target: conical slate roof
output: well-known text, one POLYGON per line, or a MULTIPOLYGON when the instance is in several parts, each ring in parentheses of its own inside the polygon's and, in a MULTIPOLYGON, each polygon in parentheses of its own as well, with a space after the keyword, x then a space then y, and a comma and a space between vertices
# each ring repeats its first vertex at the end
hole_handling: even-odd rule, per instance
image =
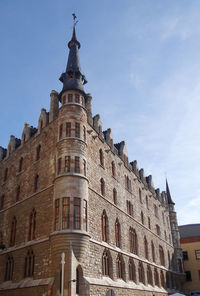
POLYGON ((167 178, 166 180, 166 191, 168 204, 173 204, 174 205, 175 204, 172 199, 171 196, 169 188, 167 178))

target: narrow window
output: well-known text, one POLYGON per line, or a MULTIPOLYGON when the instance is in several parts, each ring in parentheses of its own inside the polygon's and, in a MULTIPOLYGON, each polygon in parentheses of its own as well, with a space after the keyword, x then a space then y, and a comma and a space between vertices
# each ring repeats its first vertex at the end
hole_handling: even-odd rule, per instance
POLYGON ((145 235, 144 239, 144 243, 145 253, 145 257, 148 261, 149 257, 148 248, 148 243, 145 235))
POLYGON ((159 277, 157 269, 155 267, 154 272, 154 277, 155 285, 159 287, 160 285, 159 281, 159 277))
POLYGON ((74 201, 74 213, 73 217, 74 225, 74 229, 79 229, 81 228, 80 211, 80 198, 76 198, 75 196, 74 201))
POLYGON ((152 257, 153 262, 157 261, 155 259, 155 249, 153 241, 151 241, 151 245, 152 257))
POLYGON ((59 129, 59 139, 63 138, 62 137, 63 129, 63 124, 60 124, 59 129))
POLYGON ((87 227, 87 201, 85 200, 83 200, 83 228, 86 232, 88 230, 87 227))
POLYGON ((109 256, 108 252, 104 251, 102 257, 102 272, 103 276, 110 276, 109 256))
POLYGON ((83 160, 83 166, 84 176, 86 176, 86 160, 83 160))
POLYGON ((58 161, 58 172, 56 173, 60 174, 61 173, 62 159, 63 158, 59 158, 58 161))
POLYGON ((57 199, 55 201, 55 219, 54 228, 55 230, 59 230, 59 209, 60 201, 61 200, 57 199))
POLYGON ((102 216, 102 239, 103 241, 108 242, 108 219, 105 211, 104 209, 102 216))
POLYGON ((163 271, 161 269, 160 275, 161 285, 164 289, 165 287, 165 280, 163 271))
POLYGON ((137 254, 137 235, 135 229, 134 229, 131 227, 130 226, 129 232, 129 236, 130 248, 130 252, 136 254, 137 254))
POLYGON ((36 175, 35 178, 34 189, 35 193, 38 189, 39 187, 39 175, 36 175))
POLYGON ((0 205, 0 209, 1 211, 4 207, 5 195, 2 195, 1 198, 0 205))
POLYGON ((142 204, 142 193, 140 188, 139 190, 139 199, 142 204))
POLYGON ((38 145, 36 151, 36 161, 40 159, 41 157, 41 145, 38 145))
POLYGON ((188 260, 188 252, 187 251, 183 251, 183 258, 184 262, 186 260, 188 260))
POLYGON ((71 122, 67 122, 66 125, 66 137, 71 137, 71 122))
POLYGON ((30 241, 35 239, 36 222, 36 213, 35 209, 33 209, 30 215, 29 220, 29 233, 28 240, 30 241))
POLYGON ((23 157, 21 157, 19 163, 19 167, 18 172, 21 172, 23 168, 23 157))
POLYGON ((152 272, 150 267, 148 264, 147 269, 147 280, 148 284, 153 285, 152 272))
POLYGON ((68 197, 64 197, 63 200, 62 215, 62 229, 69 229, 70 227, 70 198, 68 197))
POLYGON ((144 215, 142 211, 141 212, 141 223, 144 224, 144 215))
POLYGON ((146 194, 146 206, 148 210, 149 208, 148 196, 146 194))
POLYGON ((16 202, 19 201, 20 197, 20 185, 18 185, 16 191, 16 202))
POLYGON ((10 247, 15 245, 16 233, 17 222, 16 217, 13 217, 12 224, 11 223, 11 228, 10 243, 10 247))
POLYGON ((121 278, 122 280, 123 270, 123 266, 121 265, 123 265, 121 256, 119 255, 118 255, 116 264, 117 266, 117 278, 121 278))
POLYGON ((113 190, 113 201, 116 206, 117 203, 117 192, 115 188, 113 190))
POLYGON ((151 221, 149 216, 148 219, 148 228, 151 229, 151 221))
POLYGON ((101 195, 105 196, 105 183, 102 177, 100 181, 101 191, 101 195))
POLYGON ((129 259, 129 279, 130 281, 134 281, 134 283, 136 279, 135 276, 135 267, 134 263, 132 259, 129 259))
POLYGON ((80 104, 80 95, 79 94, 75 94, 75 102, 79 104, 80 104))
POLYGON ((6 264, 5 275, 5 281, 9 281, 12 280, 13 275, 14 263, 13 257, 12 255, 8 255, 7 258, 6 264))
POLYGON ((75 173, 80 173, 80 157, 76 156, 75 157, 75 173))
POLYGON ((116 174, 116 170, 114 161, 113 160, 111 164, 112 168, 112 175, 114 178, 116 174))
POLYGON ((73 101, 73 94, 68 94, 68 103, 74 102, 73 101))
POLYGON ((159 250, 160 262, 161 265, 165 266, 165 262, 164 253, 162 246, 159 246, 159 250))
POLYGON ((189 271, 185 271, 186 277, 186 281, 192 281, 192 279, 191 272, 189 271))
POLYGON ((102 149, 100 149, 99 152, 100 165, 103 167, 104 167, 104 157, 102 149))
POLYGON ((8 177, 8 168, 6 168, 4 172, 4 182, 6 182, 8 177))
POLYGON ((118 218, 115 223, 115 236, 116 246, 119 247, 120 247, 121 243, 121 237, 120 228, 120 224, 118 220, 118 218))
POLYGON ((154 203, 154 212, 156 217, 158 218, 158 209, 156 205, 154 203))
POLYGON ((83 126, 83 138, 86 143, 86 128, 87 127, 83 126))
POLYGON ((75 123, 75 137, 80 138, 80 123, 75 123))
POLYGON ((70 158, 70 156, 66 156, 65 159, 65 170, 66 172, 70 172, 71 156, 70 158))
POLYGON ((158 224, 156 224, 156 229, 157 235, 159 235, 160 237, 161 231, 160 233, 160 228, 158 224))
POLYGON ((24 277, 32 277, 34 273, 34 270, 35 258, 34 254, 32 250, 29 250, 27 253, 26 258, 25 256, 24 272, 24 277))
POLYGON ((144 285, 145 283, 144 268, 142 262, 140 262, 139 265, 138 270, 139 278, 139 282, 143 283, 144 285))

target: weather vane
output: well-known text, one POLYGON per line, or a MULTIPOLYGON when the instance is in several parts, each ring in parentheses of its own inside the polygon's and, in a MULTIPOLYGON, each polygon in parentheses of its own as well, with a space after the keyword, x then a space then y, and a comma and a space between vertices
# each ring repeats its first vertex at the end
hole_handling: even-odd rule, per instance
POLYGON ((74 12, 72 15, 73 16, 74 28, 78 22, 78 19, 76 22, 77 17, 76 16, 74 12))

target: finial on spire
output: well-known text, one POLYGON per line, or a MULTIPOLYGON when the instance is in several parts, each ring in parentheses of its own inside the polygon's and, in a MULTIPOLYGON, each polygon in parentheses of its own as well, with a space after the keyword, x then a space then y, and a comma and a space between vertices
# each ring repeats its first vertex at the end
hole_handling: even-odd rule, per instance
POLYGON ((73 18, 73 20, 74 28, 78 22, 78 19, 76 22, 77 16, 76 17, 75 13, 72 14, 73 18))

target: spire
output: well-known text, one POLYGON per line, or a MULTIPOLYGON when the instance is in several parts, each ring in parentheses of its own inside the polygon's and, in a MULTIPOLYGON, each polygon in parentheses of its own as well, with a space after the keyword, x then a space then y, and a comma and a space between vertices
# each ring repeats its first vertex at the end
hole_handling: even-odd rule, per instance
POLYGON ((168 204, 173 204, 174 205, 175 204, 172 199, 171 196, 169 188, 167 178, 166 180, 166 191, 168 204))
POLYGON ((61 76, 59 79, 63 84, 63 88, 60 94, 60 97, 64 91, 69 90, 79 90, 84 93, 84 90, 83 85, 87 83, 87 81, 84 75, 82 74, 81 69, 79 56, 79 52, 80 44, 76 36, 76 31, 75 27, 77 23, 75 14, 73 14, 72 13, 74 22, 73 29, 72 37, 68 44, 69 50, 68 60, 66 70, 61 76))

